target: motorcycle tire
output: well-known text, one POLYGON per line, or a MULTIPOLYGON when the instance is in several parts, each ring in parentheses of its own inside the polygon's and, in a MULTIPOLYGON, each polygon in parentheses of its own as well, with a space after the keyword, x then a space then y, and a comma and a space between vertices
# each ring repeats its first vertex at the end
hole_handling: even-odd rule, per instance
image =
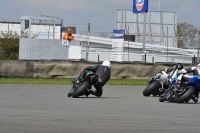
POLYGON ((155 89, 160 89, 158 88, 162 86, 161 85, 158 81, 154 81, 156 82, 153 82, 144 89, 143 94, 145 96, 149 96, 155 91, 157 90, 155 89))
POLYGON ((175 102, 178 103, 183 103, 188 100, 188 99, 192 97, 192 96, 195 92, 195 88, 192 86, 186 86, 187 88, 186 92, 180 96, 176 97, 175 102))
POLYGON ((89 81, 84 81, 79 88, 72 93, 72 97, 75 98, 76 98, 82 95, 83 93, 84 91, 85 93, 86 89, 91 85, 87 82, 89 81))

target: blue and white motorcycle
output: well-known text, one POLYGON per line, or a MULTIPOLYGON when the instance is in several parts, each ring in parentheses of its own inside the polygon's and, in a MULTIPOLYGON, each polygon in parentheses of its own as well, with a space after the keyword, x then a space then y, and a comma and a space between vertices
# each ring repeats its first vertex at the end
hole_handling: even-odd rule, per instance
POLYGON ((200 89, 200 77, 198 76, 193 76, 185 75, 187 72, 182 71, 180 75, 178 75, 174 78, 172 83, 169 87, 169 90, 164 94, 160 96, 159 101, 162 102, 166 101, 180 103, 188 102, 191 98, 195 103, 198 102, 198 97, 200 89))

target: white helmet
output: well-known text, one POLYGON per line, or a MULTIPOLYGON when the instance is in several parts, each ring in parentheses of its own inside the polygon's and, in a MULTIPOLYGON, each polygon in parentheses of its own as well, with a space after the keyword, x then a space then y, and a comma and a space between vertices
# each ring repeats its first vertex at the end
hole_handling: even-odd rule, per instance
POLYGON ((111 64, 110 61, 106 60, 104 62, 103 60, 102 66, 108 66, 110 69, 111 64))

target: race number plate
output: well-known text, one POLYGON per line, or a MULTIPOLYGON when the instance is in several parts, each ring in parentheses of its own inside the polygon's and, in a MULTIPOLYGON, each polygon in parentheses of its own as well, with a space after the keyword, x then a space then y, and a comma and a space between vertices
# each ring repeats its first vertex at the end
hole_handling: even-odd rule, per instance
POLYGON ((68 40, 62 40, 62 45, 64 45, 68 46, 69 42, 68 40))

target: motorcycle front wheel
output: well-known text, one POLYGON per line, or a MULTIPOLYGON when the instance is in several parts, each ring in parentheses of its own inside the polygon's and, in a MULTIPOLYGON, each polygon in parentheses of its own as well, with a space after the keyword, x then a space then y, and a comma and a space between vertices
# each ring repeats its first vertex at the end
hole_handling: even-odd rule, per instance
POLYGON ((156 82, 153 82, 144 89, 143 94, 145 96, 149 96, 155 91, 157 90, 155 89, 160 89, 158 88, 162 86, 161 85, 158 81, 154 81, 156 82))
POLYGON ((75 98, 76 98, 82 95, 84 93, 82 92, 86 92, 85 91, 90 85, 88 81, 84 81, 79 88, 75 90, 72 94, 72 97, 75 98))

